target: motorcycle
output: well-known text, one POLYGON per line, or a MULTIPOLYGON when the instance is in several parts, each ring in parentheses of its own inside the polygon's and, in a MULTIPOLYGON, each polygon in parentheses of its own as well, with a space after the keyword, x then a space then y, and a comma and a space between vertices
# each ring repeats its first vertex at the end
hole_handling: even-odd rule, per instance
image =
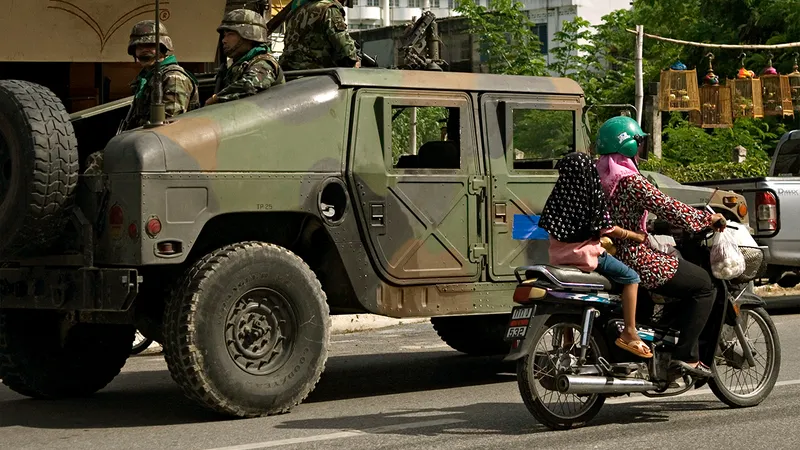
MULTIPOLYGON (((753 246, 740 247, 746 259, 746 271, 735 280, 727 281, 712 278, 718 290, 714 306, 700 338, 701 360, 713 371, 713 378, 699 378, 669 365, 672 351, 680 337, 673 324, 681 311, 674 311, 675 299, 659 297, 640 290, 637 312, 637 330, 640 337, 651 349, 653 358, 642 359, 614 345, 624 327, 619 289, 598 273, 586 273, 572 267, 541 265, 521 267, 514 272, 518 282, 514 295, 515 303, 505 337, 512 347, 505 361, 516 361, 518 386, 526 407, 537 420, 548 428, 558 430, 583 426, 599 412, 607 398, 640 392, 648 397, 666 397, 679 395, 707 383, 715 396, 730 407, 748 407, 760 404, 773 389, 780 370, 780 343, 774 323, 764 308, 764 301, 753 292, 753 281, 765 267, 763 252, 750 237, 753 246)), ((683 258, 704 268, 711 274, 709 241, 713 235, 713 229, 696 234, 682 232, 674 236, 676 248, 683 258)))

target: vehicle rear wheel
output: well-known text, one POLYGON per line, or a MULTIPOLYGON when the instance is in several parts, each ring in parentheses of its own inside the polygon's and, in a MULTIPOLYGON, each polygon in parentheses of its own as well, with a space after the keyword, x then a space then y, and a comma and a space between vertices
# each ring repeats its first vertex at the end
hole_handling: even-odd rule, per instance
POLYGON ((51 311, 15 310, 0 310, 0 377, 5 385, 23 395, 38 398, 62 398, 86 396, 102 389, 117 376, 129 356, 135 330, 132 325, 103 324, 78 324, 66 329, 61 314, 51 311))
POLYGON ((206 408, 227 415, 250 417, 287 412, 306 398, 318 382, 325 365, 330 337, 330 317, 326 297, 317 278, 303 260, 284 248, 262 242, 245 242, 224 247, 207 255, 193 265, 169 300, 164 318, 165 356, 171 375, 187 396, 206 408))
POLYGON ((509 353, 511 344, 503 340, 510 314, 495 314, 493 315, 478 315, 447 317, 431 317, 431 322, 441 339, 452 348, 460 352, 475 356, 503 355, 509 353))
MULTIPOLYGON (((556 377, 577 361, 581 336, 580 316, 552 316, 545 323, 532 337, 534 343, 530 354, 517 361, 517 372, 518 386, 524 402, 529 411, 540 423, 551 429, 558 430, 576 428, 584 425, 599 412, 605 401, 605 396, 597 394, 586 395, 562 394, 556 388, 556 377)), ((591 364, 604 354, 599 345, 601 340, 591 336, 587 356, 587 364, 591 364)))
POLYGON ((60 230, 66 222, 78 179, 79 161, 76 138, 67 113, 62 103, 49 89, 35 83, 13 80, 0 80, 0 250, 4 257, 27 256, 43 251, 61 235, 60 230))

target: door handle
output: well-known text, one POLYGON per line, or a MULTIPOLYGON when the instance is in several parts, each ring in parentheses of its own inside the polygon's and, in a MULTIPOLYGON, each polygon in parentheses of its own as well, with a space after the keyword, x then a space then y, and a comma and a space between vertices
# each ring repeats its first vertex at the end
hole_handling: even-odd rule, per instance
POLYGON ((370 226, 377 228, 383 228, 385 225, 385 202, 370 202, 370 226))
POLYGON ((494 220, 495 224, 507 224, 507 212, 506 203, 494 203, 494 220))

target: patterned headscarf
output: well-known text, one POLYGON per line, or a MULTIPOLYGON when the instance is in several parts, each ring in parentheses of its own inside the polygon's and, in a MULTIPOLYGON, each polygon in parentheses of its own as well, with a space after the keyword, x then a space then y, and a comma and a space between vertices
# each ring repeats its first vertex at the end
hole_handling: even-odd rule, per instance
POLYGON ((547 231, 552 237, 561 242, 576 243, 600 238, 601 231, 612 227, 608 212, 606 196, 602 188, 597 169, 590 156, 582 153, 573 152, 566 155, 557 163, 556 168, 559 172, 559 177, 546 203, 539 221, 539 227, 547 231))

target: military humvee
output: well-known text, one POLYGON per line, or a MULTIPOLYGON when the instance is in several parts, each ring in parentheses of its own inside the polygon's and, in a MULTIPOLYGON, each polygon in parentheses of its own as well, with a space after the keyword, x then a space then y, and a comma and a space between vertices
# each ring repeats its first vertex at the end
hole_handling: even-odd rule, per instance
MULTIPOLYGON (((327 358, 331 314, 368 312, 392 317, 430 317, 442 340, 463 353, 484 355, 507 353, 503 332, 512 303, 515 267, 547 261, 547 237, 535 224, 558 173, 552 168, 561 154, 589 149, 582 88, 569 79, 381 69, 332 69, 287 74, 289 81, 256 96, 192 111, 163 126, 138 129, 115 136, 105 146, 104 175, 82 176, 82 165, 95 143, 84 145, 57 99, 44 87, 17 81, 0 81, 0 253, 0 378, 15 391, 32 397, 63 397, 90 394, 109 384, 127 360, 135 327, 164 345, 169 371, 187 395, 205 407, 228 415, 252 416, 285 412, 302 401, 318 382, 327 358)), ((656 175, 652 179, 671 195, 700 207, 709 202, 732 219, 748 223, 742 196, 683 186, 656 175)), ((87 144, 93 141, 91 127, 81 127, 87 144)))

